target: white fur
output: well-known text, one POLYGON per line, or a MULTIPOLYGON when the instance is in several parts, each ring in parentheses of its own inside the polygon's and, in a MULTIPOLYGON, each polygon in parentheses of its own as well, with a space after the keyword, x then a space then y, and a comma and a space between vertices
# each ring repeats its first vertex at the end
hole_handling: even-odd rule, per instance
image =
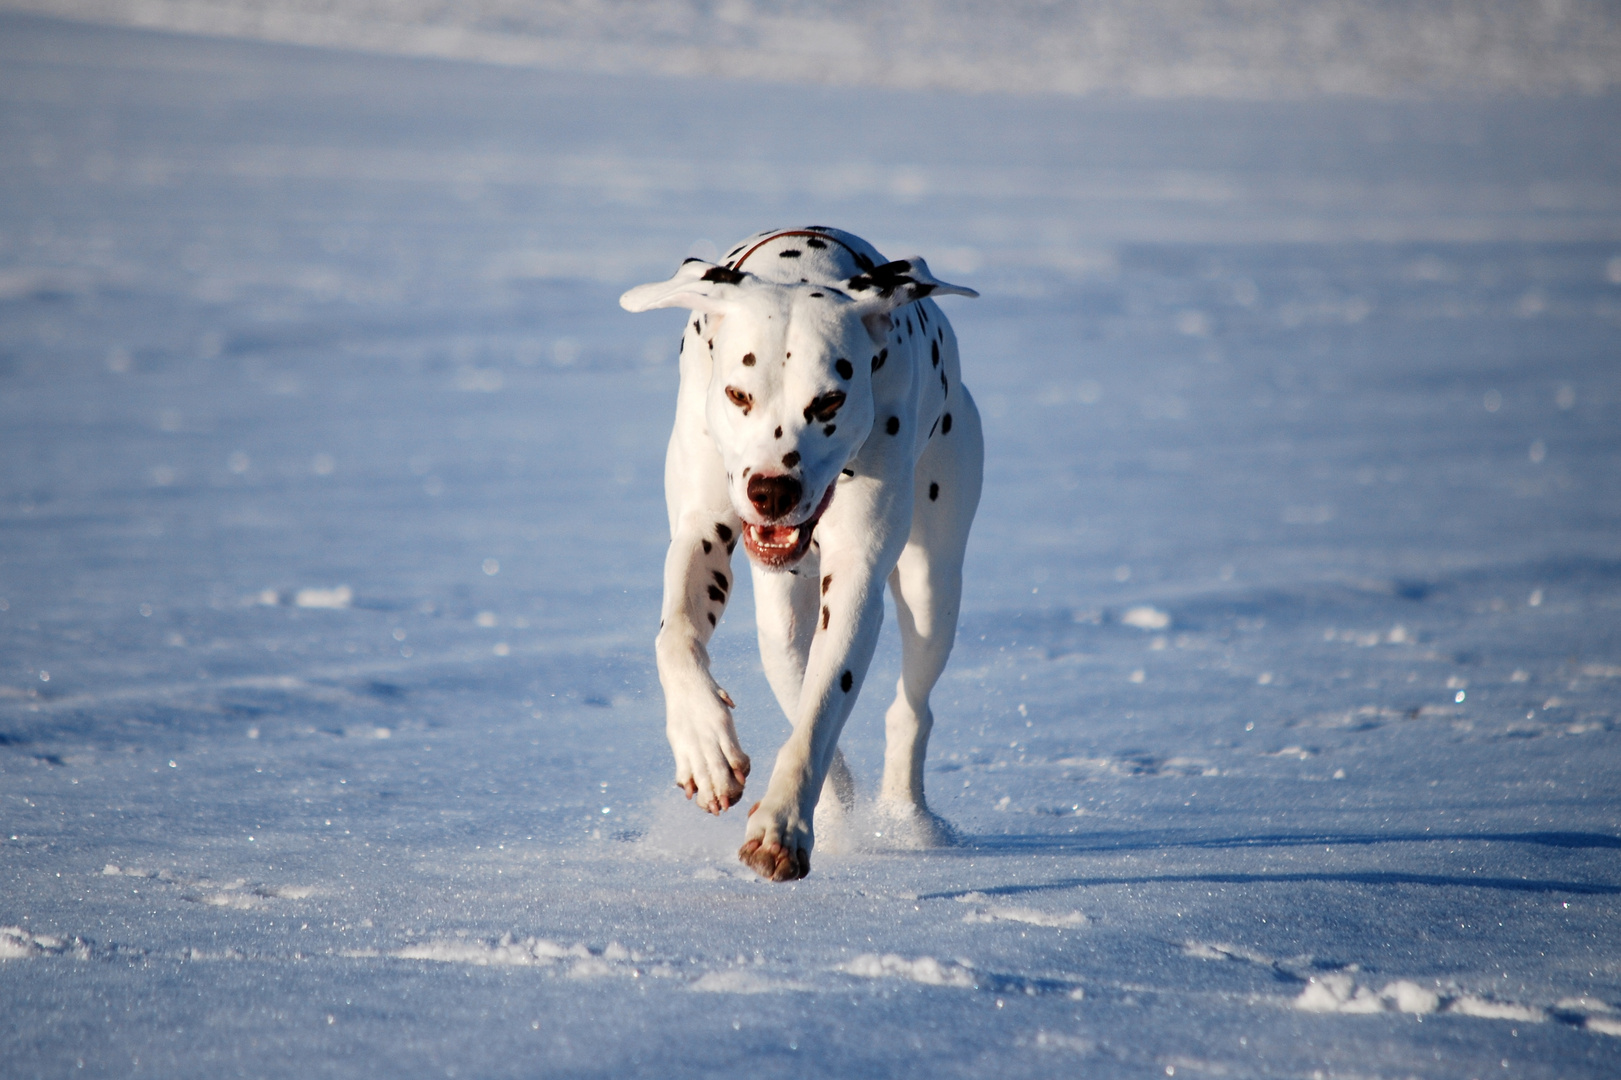
POLYGON ((663 614, 656 650, 678 783, 708 811, 718 814, 740 800, 750 765, 733 728, 731 699, 710 675, 707 643, 731 590, 731 548, 749 525, 759 647, 770 684, 794 731, 778 753, 765 794, 749 815, 741 858, 764 876, 784 881, 808 873, 818 802, 827 786, 824 814, 850 802, 853 787, 836 745, 873 655, 883 615, 882 590, 886 580, 894 597, 903 649, 903 673, 886 716, 886 756, 877 809, 897 833, 920 845, 944 842, 950 829, 929 811, 924 797, 924 760, 932 718, 928 698, 951 652, 958 614, 964 547, 981 488, 983 449, 978 411, 960 379, 955 336, 929 293, 977 294, 933 279, 921 258, 887 264, 870 245, 845 232, 818 227, 758 234, 733 249, 722 266, 689 259, 671 280, 630 289, 620 300, 628 311, 675 306, 692 309, 684 334, 676 419, 666 458, 666 492, 672 538, 665 566, 663 614), (791 527, 812 520, 830 486, 835 489, 804 556, 789 566, 776 565, 791 527), (811 408, 843 392, 835 413, 812 416, 811 408), (750 478, 779 500, 763 504, 751 498, 750 478))

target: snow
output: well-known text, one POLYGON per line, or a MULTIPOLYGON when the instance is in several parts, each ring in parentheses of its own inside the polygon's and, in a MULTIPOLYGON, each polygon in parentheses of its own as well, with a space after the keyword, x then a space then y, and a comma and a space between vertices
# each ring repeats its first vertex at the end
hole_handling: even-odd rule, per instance
MULTIPOLYGON (((1348 973, 1337 972, 1310 978, 1307 987, 1294 1002, 1295 1008, 1311 1012, 1353 1014, 1379 1013, 1393 1010, 1423 1016, 1442 1010, 1451 1015, 1540 1024, 1549 1019, 1548 1013, 1537 1007, 1464 993, 1445 994, 1408 980, 1394 981, 1375 993, 1369 986, 1358 984, 1348 973)), ((1565 1018, 1586 1028, 1597 1030, 1578 1009, 1565 1018)))
POLYGON ((303 608, 316 608, 339 609, 349 607, 353 598, 353 591, 347 586, 339 586, 332 588, 301 588, 294 593, 293 602, 295 606, 303 608))
POLYGON ((1476 0, 1466 5, 1427 0, 1396 4, 1351 0, 1307 5, 1252 1, 1241 5, 1201 0, 1095 0, 1084 5, 1017 0, 981 4, 904 0, 878 5, 850 0, 732 0, 716 4, 627 0, 462 0, 453 6, 427 0, 4 0, 4 7, 94 21, 295 43, 601 73, 706 76, 722 71, 735 78, 967 91, 1083 93, 1120 90, 1143 96, 1295 96, 1320 92, 1385 95, 1416 90, 1459 92, 1598 92, 1621 84, 1621 21, 1606 0, 1527 4, 1506 0, 1476 0))
MULTIPOLYGON (((1621 1069, 1621 673, 1621 263, 1621 109, 1613 96, 1258 100, 1026 97, 539 71, 141 32, 0 16, 0 1070, 9 1075, 749 1076, 1615 1076, 1621 1069), (665 527, 661 482, 680 316, 627 318, 614 298, 698 250, 772 224, 843 226, 979 289, 948 308, 987 427, 987 489, 969 551, 959 644, 935 698, 928 796, 959 842, 918 851, 871 810, 896 644, 887 636, 844 740, 863 800, 800 883, 768 886, 735 862, 742 820, 705 818, 673 791, 652 651, 665 527)), ((786 732, 754 655, 746 577, 713 654, 757 763, 786 732)))
POLYGON ((1148 605, 1140 605, 1129 608, 1121 617, 1121 622, 1125 625, 1144 630, 1163 630, 1171 624, 1171 618, 1167 613, 1148 605))
POLYGON ((910 959, 894 954, 879 955, 868 953, 859 955, 841 966, 839 970, 858 977, 871 979, 898 978, 930 986, 953 987, 963 989, 978 989, 971 964, 940 961, 928 956, 910 959))
POLYGON ((1078 910, 1061 913, 1050 913, 1027 907, 998 905, 986 903, 992 898, 981 892, 970 892, 957 897, 958 902, 976 904, 975 909, 963 917, 965 922, 986 922, 1007 921, 1047 927, 1081 927, 1089 924, 1092 920, 1078 910))

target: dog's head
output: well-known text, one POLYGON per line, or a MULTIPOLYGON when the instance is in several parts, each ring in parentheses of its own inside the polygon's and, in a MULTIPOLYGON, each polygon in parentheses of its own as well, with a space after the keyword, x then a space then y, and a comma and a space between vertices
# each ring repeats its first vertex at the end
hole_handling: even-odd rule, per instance
POLYGON ((690 258, 670 280, 632 288, 621 297, 621 306, 632 312, 682 306, 699 314, 696 332, 713 359, 706 401, 706 422, 724 461, 732 505, 744 523, 744 541, 751 558, 763 566, 781 570, 799 561, 809 548, 815 525, 830 504, 839 475, 867 438, 874 420, 872 377, 890 337, 892 311, 933 294, 978 295, 974 291, 935 280, 920 257, 883 264, 839 284, 782 283, 690 258))

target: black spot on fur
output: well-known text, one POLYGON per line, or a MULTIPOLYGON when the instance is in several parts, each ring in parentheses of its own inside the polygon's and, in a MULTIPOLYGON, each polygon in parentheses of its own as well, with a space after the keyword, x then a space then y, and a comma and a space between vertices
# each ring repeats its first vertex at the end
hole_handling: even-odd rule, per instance
MULTIPOLYGON (((921 287, 908 274, 911 269, 910 261, 903 260, 890 262, 876 267, 871 266, 869 261, 858 255, 855 260, 865 273, 850 278, 847 284, 851 291, 877 290, 880 296, 887 298, 899 287, 908 286, 914 295, 921 287)), ((932 291, 932 287, 927 287, 927 291, 932 291)))
POLYGON ((848 380, 853 377, 853 367, 847 359, 841 358, 835 361, 835 369, 841 378, 848 380))
POLYGON ((931 501, 937 501, 940 489, 938 482, 931 482, 929 489, 929 497, 931 501))
POLYGON ((938 367, 940 360, 940 354, 938 342, 931 343, 932 362, 932 366, 938 367))
POLYGON ((711 553, 713 545, 709 540, 706 539, 702 541, 702 546, 705 554, 711 553))
POLYGON ((821 626, 824 630, 828 628, 830 619, 830 611, 828 607, 824 606, 822 609, 822 615, 821 626))
POLYGON ((854 477, 855 475, 854 470, 846 468, 842 470, 842 475, 849 477, 854 477))
POLYGON ((900 432, 901 422, 897 416, 891 416, 887 421, 885 431, 892 436, 896 435, 900 432))
POLYGON ((712 627, 717 625, 716 616, 712 613, 708 613, 708 621, 712 627))
POLYGON ((722 266, 714 266, 702 276, 702 280, 711 282, 735 285, 740 284, 744 278, 744 273, 722 266))
POLYGON ((717 602, 724 603, 726 598, 725 594, 716 586, 710 585, 707 591, 710 599, 717 602))
POLYGON ((809 294, 810 297, 815 298, 824 298, 824 293, 814 291, 809 294))
POLYGON ((835 390, 819 396, 811 401, 802 412, 807 423, 814 421, 825 423, 831 420, 846 400, 846 394, 842 391, 835 390))
POLYGON ((756 356, 751 352, 749 353, 745 353, 741 359, 742 366, 755 366, 756 362, 756 356))
POLYGON ((941 419, 941 434, 949 434, 952 428, 952 414, 946 413, 941 419))
POLYGON ((797 249, 787 249, 779 252, 779 258, 797 258, 801 256, 802 252, 797 249))
POLYGON ((780 439, 783 434, 783 430, 779 425, 775 430, 774 437, 780 439))
POLYGON ((848 670, 843 672, 840 681, 841 689, 845 692, 849 692, 853 686, 853 674, 848 670))
POLYGON ((808 238, 805 243, 807 247, 815 249, 822 249, 827 246, 825 242, 817 238, 808 238))
POLYGON ((695 320, 692 327, 694 331, 701 333, 701 329, 700 324, 697 320, 695 320))
POLYGON ((794 468, 799 462, 801 456, 798 451, 791 451, 782 457, 782 463, 785 468, 794 468))
POLYGON ((829 424, 824 427, 824 436, 831 436, 836 429, 836 425, 832 424, 829 424))
POLYGON ((821 591, 822 595, 826 595, 830 587, 832 579, 832 574, 823 576, 821 584, 821 591))
POLYGON ((722 590, 729 589, 729 582, 726 576, 723 572, 716 570, 712 574, 722 590))
POLYGON ((736 545, 736 541, 733 541, 726 544, 726 551, 729 556, 734 552, 736 545))
POLYGON ((716 528, 716 532, 723 543, 731 540, 733 533, 730 527, 723 523, 717 523, 716 528))
POLYGON ((872 370, 875 372, 885 365, 888 351, 885 347, 872 361, 872 370))
POLYGON ((941 372, 940 379, 943 390, 949 393, 949 386, 947 378, 944 372, 941 372))

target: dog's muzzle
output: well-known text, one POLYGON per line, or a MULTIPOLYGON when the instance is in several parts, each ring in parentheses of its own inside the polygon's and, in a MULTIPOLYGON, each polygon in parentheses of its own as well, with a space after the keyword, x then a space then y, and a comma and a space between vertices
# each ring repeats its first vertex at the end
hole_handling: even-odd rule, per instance
MULTIPOLYGON (((815 527, 831 503, 837 484, 830 484, 819 505, 811 516, 797 525, 755 525, 745 521, 743 525, 743 540, 750 557, 767 568, 784 569, 800 561, 809 550, 815 527)), ((803 490, 799 482, 791 477, 755 477, 750 478, 748 493, 756 510, 764 514, 768 507, 786 513, 796 505, 803 490)))

